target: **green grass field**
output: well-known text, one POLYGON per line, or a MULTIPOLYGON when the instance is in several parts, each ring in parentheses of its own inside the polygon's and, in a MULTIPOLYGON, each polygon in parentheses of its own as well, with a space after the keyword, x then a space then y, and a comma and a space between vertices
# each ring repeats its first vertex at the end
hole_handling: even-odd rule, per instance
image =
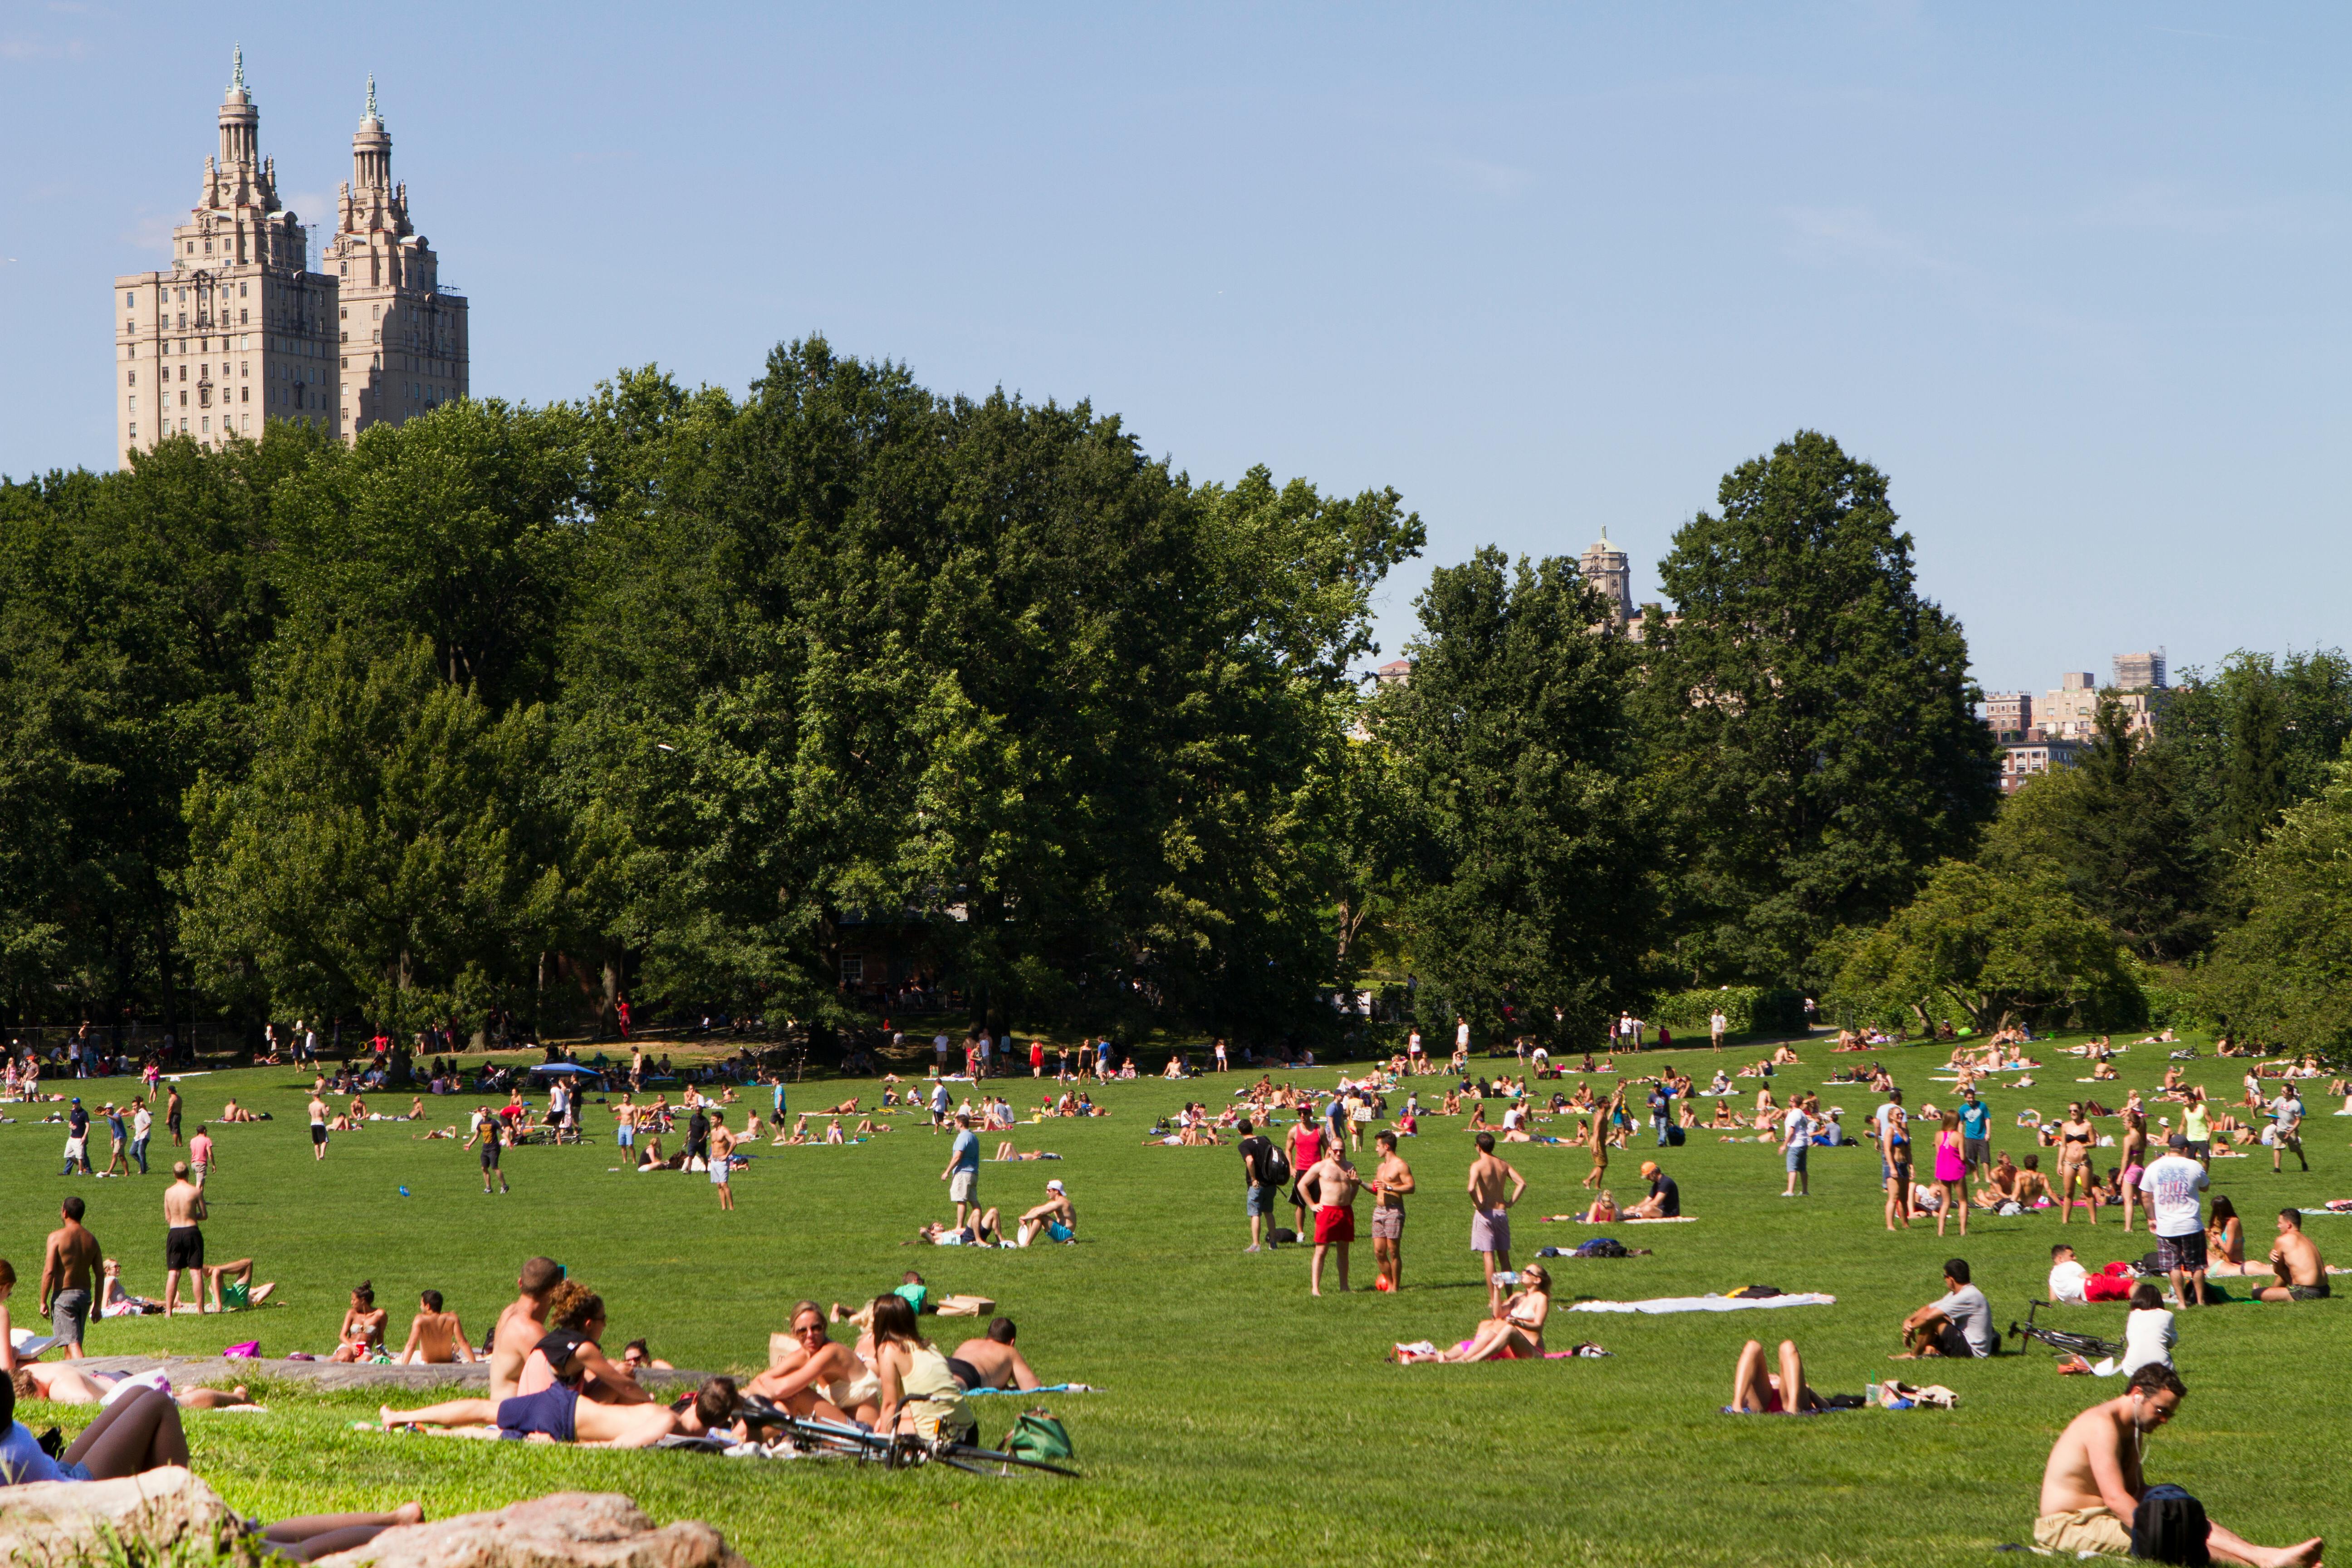
MULTIPOLYGON (((1082 1215, 1082 1246, 985 1253, 901 1247, 920 1221, 943 1215, 946 1140, 909 1128, 848 1148, 761 1149, 727 1215, 701 1176, 620 1174, 605 1120, 590 1147, 510 1152, 511 1196, 484 1197, 474 1157, 401 1122, 337 1138, 323 1166, 310 1161, 296 1073, 256 1070, 188 1079, 189 1128, 233 1095, 278 1120, 222 1129, 206 1245, 215 1259, 253 1253, 281 1289, 270 1307, 230 1319, 122 1320, 93 1329, 92 1353, 203 1353, 257 1336, 265 1356, 331 1349, 350 1286, 371 1278, 400 1338, 418 1289, 439 1288, 479 1338, 528 1254, 554 1255, 610 1303, 610 1350, 640 1334, 679 1366, 755 1369, 793 1300, 866 1298, 916 1265, 937 1288, 995 1297, 1044 1376, 1104 1384, 1109 1393, 1048 1398, 1070 1427, 1087 1479, 1075 1482, 493 1445, 352 1430, 374 1404, 272 1389, 268 1415, 190 1415, 195 1465, 239 1510, 266 1516, 422 1500, 436 1516, 574 1487, 629 1492, 658 1518, 707 1518, 759 1564, 806 1560, 996 1563, 1457 1561, 1521 1552, 1573 1563, 1973 1563, 2029 1536, 2039 1472, 2058 1426, 2119 1384, 2056 1376, 2046 1352, 1932 1367, 1962 1398, 1955 1413, 1870 1411, 1799 1421, 1717 1415, 1741 1342, 1795 1337, 1817 1388, 1855 1392, 1888 1373, 1901 1315, 1937 1294, 1942 1258, 1968 1257, 2004 1326, 2042 1290, 2054 1216, 1977 1221, 1968 1240, 1882 1229, 1874 1154, 1816 1150, 1811 1199, 1784 1202, 1777 1152, 1699 1132, 1668 1161, 1697 1224, 1620 1230, 1655 1257, 1559 1263, 1559 1297, 1694 1295, 1754 1282, 1835 1294, 1836 1306, 1721 1316, 1555 1315, 1551 1343, 1599 1339, 1612 1359, 1398 1368, 1382 1358, 1392 1341, 1463 1337, 1483 1312, 1460 1187, 1470 1150, 1459 1124, 1431 1116, 1405 1150, 1423 1184, 1405 1235, 1406 1290, 1308 1299, 1306 1249, 1244 1257, 1239 1163, 1232 1150, 1139 1147, 1153 1114, 1246 1080, 1111 1085, 1108 1119, 1023 1128, 1019 1146, 1059 1152, 1061 1163, 983 1166, 982 1196, 1014 1211, 1062 1176, 1082 1215)), ((2352 1531, 2340 1483, 2347 1427, 2334 1384, 2352 1300, 2184 1313, 2178 1359, 2192 1397, 2149 1449, 2149 1475, 2188 1485, 2219 1519, 2262 1542, 2352 1531)), ((137 1293, 160 1294, 163 1181, 58 1179, 62 1131, 16 1108, 0 1141, 16 1322, 31 1323, 42 1238, 69 1191, 137 1293)), ((2277 1207, 2352 1194, 2352 1170, 2333 1101, 2306 1092, 2311 1174, 2273 1175, 2266 1157, 2215 1162, 2215 1191, 2232 1194, 2259 1251, 2277 1207)), ((1532 1184, 1517 1226, 1519 1259, 1592 1233, 1532 1220, 1575 1205, 1587 1158, 1573 1148, 1507 1148, 1532 1184)), ((2023 1105, 2060 1113, 2080 1069, 2043 1047, 2040 1089, 1992 1090, 1997 1148, 2029 1146, 2009 1125, 2023 1105)), ((1949 1096, 1928 1079, 1940 1049, 1885 1051, 1913 1105, 1949 1096)), ((2065 1232, 2094 1266, 2153 1244, 2078 1221, 2065 1232)), ((2190 1066, 2221 1102, 2238 1099, 2240 1065, 2208 1058, 2190 1066)), ((2122 1058, 2125 1087, 2154 1088, 2166 1053, 2145 1046, 2122 1058)), ((1777 1086, 1813 1088, 1834 1059, 1818 1041, 1777 1086)), ((2352 1221, 2311 1220, 2322 1250, 2352 1258, 2352 1221)), ((2121 1307, 2074 1309, 2070 1321, 2119 1337, 2121 1307)), ((1647 1137, 1612 1158, 1612 1186, 1626 1198, 1647 1137)), ((876 1085, 811 1082, 793 1103, 812 1107, 876 1085)), ((1843 1088, 1822 1091, 1857 1126, 1877 1099, 1843 1088)), ((77 1426, 89 1412, 27 1405, 23 1419, 77 1426)), ((1003 1398, 982 1405, 992 1436, 1016 1413, 1003 1398)), ((930 1320, 950 1351, 971 1325, 930 1320)), ((95 1101, 131 1087, 121 1080, 81 1086, 95 1101)), ((1715 1061, 1678 1051, 1703 1082, 1715 1061)), ((432 1104, 445 1122, 470 1100, 432 1104)))

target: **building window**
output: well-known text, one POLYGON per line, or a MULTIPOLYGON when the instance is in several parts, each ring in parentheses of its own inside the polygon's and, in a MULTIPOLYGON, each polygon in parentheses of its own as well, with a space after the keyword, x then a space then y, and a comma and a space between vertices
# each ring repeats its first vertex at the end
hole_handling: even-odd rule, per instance
POLYGON ((247 297, 247 284, 240 280, 238 290, 238 297, 243 298, 247 297))
POLYGON ((129 372, 127 384, 133 385, 137 384, 137 374, 135 369, 129 372))
POLYGON ((130 395, 128 399, 128 412, 134 414, 137 410, 137 398, 135 394, 130 395))
POLYGON ((250 402, 249 387, 240 389, 239 403, 250 402))
POLYGON ((135 308, 135 292, 125 291, 125 310, 131 310, 135 308))
POLYGON ((201 433, 208 434, 210 423, 208 416, 199 420, 201 433))
POLYGON ((133 441, 137 441, 138 436, 137 425, 133 423, 129 426, 129 438, 133 441))

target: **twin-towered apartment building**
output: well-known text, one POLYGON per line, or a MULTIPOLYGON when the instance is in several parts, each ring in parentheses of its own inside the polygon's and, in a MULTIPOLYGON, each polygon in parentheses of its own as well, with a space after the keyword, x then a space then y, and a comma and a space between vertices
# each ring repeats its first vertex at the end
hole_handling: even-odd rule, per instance
POLYGON ((399 422, 468 393, 467 311, 462 293, 437 281, 438 258, 410 221, 406 188, 390 178, 391 142, 369 78, 365 112, 352 141, 353 177, 341 188, 335 231, 314 270, 308 228, 280 205, 274 160, 258 154, 258 111, 247 89, 240 47, 218 120, 218 154, 206 159, 199 201, 173 235, 171 268, 116 278, 118 447, 124 464, 167 435, 185 435, 211 447, 233 435, 257 439, 270 418, 300 421, 350 440, 373 424, 399 422))

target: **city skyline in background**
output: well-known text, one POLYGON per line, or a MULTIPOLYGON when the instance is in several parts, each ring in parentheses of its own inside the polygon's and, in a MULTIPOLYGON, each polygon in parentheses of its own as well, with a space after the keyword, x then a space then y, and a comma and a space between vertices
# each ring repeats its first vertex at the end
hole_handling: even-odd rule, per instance
POLYGON ((822 331, 843 353, 898 360, 938 392, 1092 401, 1198 479, 1232 480, 1254 462, 1339 492, 1393 484, 1430 525, 1429 550, 1384 590, 1379 658, 1401 653, 1427 571, 1492 542, 1516 553, 1576 555, 1603 530, 1630 555, 1633 600, 1657 597, 1655 563, 1726 470, 1808 426, 1887 470, 1927 592, 1960 616, 1985 689, 2039 691, 2120 651, 2166 647, 2175 679, 2242 647, 2280 651, 2345 642, 2332 584, 2351 563, 2334 474, 2345 316, 2335 278, 2347 110, 2326 68, 2352 22, 2315 6, 2240 16, 2192 5, 2068 12, 1851 3, 1750 12, 1496 9, 1440 19, 1407 10, 845 15, 716 5, 646 23, 620 7, 417 8, 415 27, 365 34, 267 5, 228 23, 53 3, 0 25, 5 122, 29 148, 0 205, 0 280, 19 375, 0 391, 0 472, 114 466, 109 280, 161 263, 190 205, 237 41, 288 205, 321 238, 372 70, 446 275, 484 310, 472 347, 475 394, 544 403, 644 362, 741 393, 776 342, 822 331))

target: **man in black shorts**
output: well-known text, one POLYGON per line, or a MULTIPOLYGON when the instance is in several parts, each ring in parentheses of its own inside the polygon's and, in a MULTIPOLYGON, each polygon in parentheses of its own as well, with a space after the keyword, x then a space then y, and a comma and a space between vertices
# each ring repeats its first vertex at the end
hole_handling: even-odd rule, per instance
POLYGON ((486 1195, 492 1192, 491 1182, 495 1173, 499 1184, 498 1191, 504 1193, 509 1190, 500 1164, 500 1152, 503 1141, 501 1124, 497 1117, 485 1118, 481 1132, 480 1162, 486 1195))
POLYGON ((175 1310, 179 1282, 184 1272, 187 1275, 190 1297, 201 1313, 205 1300, 205 1258, 203 1238, 199 1225, 206 1212, 203 1190, 190 1180, 190 1166, 184 1161, 173 1163, 173 1181, 163 1195, 163 1209, 166 1221, 164 1310, 167 1316, 175 1310))

